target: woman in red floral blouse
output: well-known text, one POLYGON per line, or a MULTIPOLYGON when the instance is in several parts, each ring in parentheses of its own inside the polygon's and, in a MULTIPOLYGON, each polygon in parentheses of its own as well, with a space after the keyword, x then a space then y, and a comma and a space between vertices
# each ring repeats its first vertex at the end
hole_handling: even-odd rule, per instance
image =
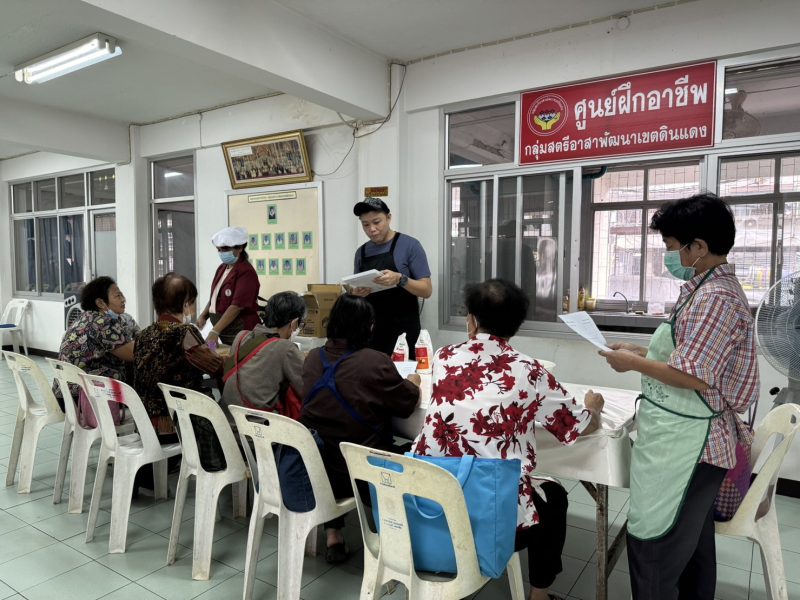
POLYGON ((536 445, 534 435, 534 420, 538 422, 564 444, 571 444, 581 435, 598 429, 603 397, 590 391, 586 395, 583 410, 554 377, 535 360, 514 350, 507 342, 520 328, 528 309, 529 300, 524 291, 512 283, 498 278, 468 287, 465 291, 469 340, 461 344, 441 348, 434 357, 431 400, 423 428, 413 444, 416 453, 431 456, 460 456, 466 454, 490 458, 519 458, 522 462, 519 493, 516 549, 536 548, 528 553, 529 577, 531 584, 530 600, 549 599, 548 589, 562 569, 561 558, 566 532, 567 493, 556 481, 533 474, 536 468, 536 445))

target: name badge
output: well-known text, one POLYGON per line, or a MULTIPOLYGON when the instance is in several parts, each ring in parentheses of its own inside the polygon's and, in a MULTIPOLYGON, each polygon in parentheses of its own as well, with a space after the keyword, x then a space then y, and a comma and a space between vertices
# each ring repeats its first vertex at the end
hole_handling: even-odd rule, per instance
POLYGON ((225 291, 225 295, 228 297, 230 297, 232 294, 232 290, 230 289, 226 289, 225 291))

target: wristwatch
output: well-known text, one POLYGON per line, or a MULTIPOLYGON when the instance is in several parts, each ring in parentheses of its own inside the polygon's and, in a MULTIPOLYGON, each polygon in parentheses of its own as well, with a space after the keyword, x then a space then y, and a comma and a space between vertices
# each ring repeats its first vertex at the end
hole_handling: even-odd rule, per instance
POLYGON ((400 279, 398 282, 397 286, 403 288, 407 285, 409 279, 407 275, 401 274, 400 279))

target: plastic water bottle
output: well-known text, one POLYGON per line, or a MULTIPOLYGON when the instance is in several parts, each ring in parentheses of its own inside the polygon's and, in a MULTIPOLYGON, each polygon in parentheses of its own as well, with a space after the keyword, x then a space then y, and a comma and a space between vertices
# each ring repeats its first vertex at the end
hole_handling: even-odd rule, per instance
POLYGON ((397 362, 403 362, 408 361, 408 345, 406 335, 406 333, 402 333, 397 339, 392 355, 392 361, 397 362))
POLYGON ((426 329, 422 329, 417 340, 415 347, 415 351, 417 363, 417 372, 423 374, 432 373, 432 357, 433 351, 431 339, 429 333, 426 329))

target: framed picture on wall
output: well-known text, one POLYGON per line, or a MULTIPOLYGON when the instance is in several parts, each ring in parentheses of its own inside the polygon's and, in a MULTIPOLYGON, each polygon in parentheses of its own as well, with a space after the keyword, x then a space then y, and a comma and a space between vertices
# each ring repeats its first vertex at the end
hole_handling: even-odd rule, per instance
POLYGON ((301 131, 296 131, 269 136, 239 140, 222 144, 223 151, 232 187, 236 189, 242 188, 294 183, 311 181, 313 174, 310 168, 304 137, 301 131))

